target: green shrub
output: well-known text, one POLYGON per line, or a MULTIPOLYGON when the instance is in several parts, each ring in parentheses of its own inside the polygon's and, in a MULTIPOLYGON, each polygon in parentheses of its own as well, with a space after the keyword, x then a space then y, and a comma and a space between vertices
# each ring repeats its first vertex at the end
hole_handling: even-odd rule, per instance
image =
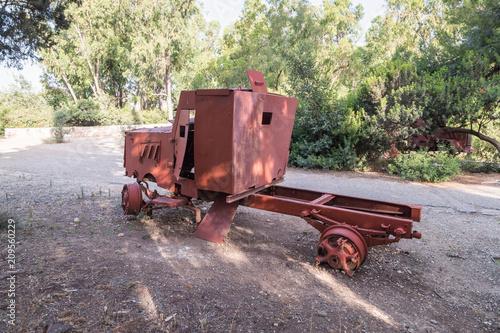
POLYGON ((54 126, 51 131, 55 142, 58 143, 63 143, 64 141, 64 136, 68 132, 63 128, 66 124, 69 121, 70 117, 65 111, 60 110, 60 111, 55 112, 53 119, 53 124, 54 126))
POLYGON ((90 99, 79 99, 76 105, 71 105, 67 107, 65 111, 68 113, 69 117, 67 124, 71 126, 97 126, 101 124, 101 116, 99 110, 99 105, 94 101, 90 99))
POLYGON ((102 111, 101 121, 101 125, 105 126, 114 125, 120 125, 139 124, 140 120, 135 113, 130 107, 126 106, 123 108, 118 108, 112 106, 102 111))
POLYGON ((437 182, 448 181, 453 175, 460 174, 461 172, 460 164, 457 158, 449 154, 440 152, 432 154, 424 151, 417 152, 399 156, 393 163, 388 166, 388 173, 395 174, 404 179, 415 181, 420 181, 437 182))
POLYGON ((315 60, 317 49, 309 40, 302 40, 289 49, 285 57, 289 70, 289 80, 283 91, 286 95, 296 97, 298 101, 290 148, 289 164, 304 168, 317 168, 337 170, 357 168, 364 155, 358 148, 360 144, 360 139, 366 136, 362 112, 354 111, 353 99, 340 100, 331 86, 330 80, 325 78, 324 73, 319 69, 315 60))
POLYGON ((4 136, 5 134, 5 129, 7 121, 7 115, 9 110, 3 106, 1 100, 0 102, 0 136, 4 136))
MULTIPOLYGON (((472 140, 473 148, 477 150, 476 152, 472 154, 473 158, 477 160, 485 161, 489 162, 493 161, 498 158, 499 154, 498 150, 491 144, 474 136, 473 135, 472 140)), ((486 135, 500 141, 500 124, 493 124, 483 133, 486 135)))
POLYGON ((167 119, 163 118, 161 114, 161 111, 157 109, 154 109, 150 110, 142 110, 136 113, 136 118, 137 116, 139 120, 140 118, 140 123, 145 124, 153 124, 166 123, 167 119))
POLYGON ((499 161, 497 157, 496 162, 482 162, 467 160, 460 160, 460 166, 462 170, 462 171, 466 172, 475 173, 500 173, 500 159, 499 161))
POLYGON ((51 125, 52 113, 52 109, 47 103, 42 94, 38 94, 30 92, 15 91, 4 92, 0 92, 0 135, 4 135, 4 128, 9 128, 44 127, 48 127, 51 125))
POLYGON ((351 144, 349 140, 344 139, 344 143, 336 146, 334 149, 330 148, 326 153, 317 150, 321 145, 321 143, 310 144, 305 141, 292 143, 289 161, 291 165, 307 169, 312 168, 319 168, 327 170, 344 170, 361 169, 364 161, 363 159, 358 158, 354 145, 351 144), (324 153, 322 156, 318 154, 324 153))

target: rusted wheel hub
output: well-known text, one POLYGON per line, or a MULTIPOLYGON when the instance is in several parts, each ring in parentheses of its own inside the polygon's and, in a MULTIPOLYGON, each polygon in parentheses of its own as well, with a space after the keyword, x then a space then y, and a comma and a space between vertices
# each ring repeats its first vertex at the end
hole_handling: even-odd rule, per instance
POLYGON ((137 182, 129 184, 124 185, 122 192, 122 201, 121 205, 125 215, 138 215, 141 210, 142 196, 142 192, 139 184, 137 182))
POLYGON ((316 259, 317 266, 318 265, 324 262, 328 263, 332 268, 344 270, 348 276, 352 277, 353 273, 364 263, 367 253, 367 244, 359 232, 352 228, 344 225, 337 226, 331 226, 324 230, 321 235, 318 247, 318 255, 316 259))

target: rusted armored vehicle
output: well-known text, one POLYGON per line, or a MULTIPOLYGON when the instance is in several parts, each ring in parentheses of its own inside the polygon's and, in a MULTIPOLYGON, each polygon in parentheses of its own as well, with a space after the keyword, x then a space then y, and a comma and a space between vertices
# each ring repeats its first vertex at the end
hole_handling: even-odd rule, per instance
POLYGON ((321 233, 316 260, 317 264, 327 263, 334 268, 342 269, 350 276, 365 262, 368 247, 396 242, 403 238, 420 238, 420 234, 412 230, 413 221, 420 221, 421 207, 411 205, 373 200, 316 191, 280 186, 286 173, 290 142, 297 103, 297 99, 268 93, 262 73, 248 70, 251 89, 240 88, 230 89, 205 89, 181 92, 173 125, 168 127, 134 130, 126 132, 124 162, 127 176, 135 178, 135 182, 124 186, 122 193, 122 207, 125 214, 137 215, 142 211, 149 213, 158 208, 184 206, 193 211, 197 222, 201 221, 193 236, 217 243, 223 242, 239 205, 301 217, 321 233), (200 210, 193 205, 194 198, 214 202, 202 221, 200 210), (155 182, 158 187, 171 191, 167 196, 149 189, 148 182, 155 182))

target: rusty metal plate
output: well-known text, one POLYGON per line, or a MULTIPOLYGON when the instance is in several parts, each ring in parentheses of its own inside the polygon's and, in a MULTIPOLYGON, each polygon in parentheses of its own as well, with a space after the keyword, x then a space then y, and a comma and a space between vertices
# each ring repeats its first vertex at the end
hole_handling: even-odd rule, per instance
POLYGON ((165 128, 135 130, 127 132, 125 137, 124 162, 126 170, 126 175, 130 177, 134 176, 138 181, 142 181, 144 177, 151 175, 156 179, 158 186, 172 191, 174 184, 173 170, 168 163, 174 159, 172 154, 173 148, 169 138, 172 138, 172 127, 163 127, 165 128))
POLYGON ((185 109, 177 110, 176 118, 174 125, 175 129, 174 138, 174 146, 175 150, 174 155, 175 160, 174 169, 174 175, 177 180, 179 180, 179 178, 183 163, 188 139, 189 125, 189 110, 185 109))
POLYGON ((262 72, 253 70, 247 70, 247 72, 251 85, 253 92, 258 93, 262 93, 266 94, 268 93, 264 78, 262 72))
POLYGON ((239 204, 238 201, 230 203, 226 203, 226 194, 220 192, 206 215, 196 230, 193 236, 217 243, 222 243, 230 227, 239 204))
POLYGON ((196 121, 194 153, 194 161, 196 173, 196 184, 199 189, 235 194, 242 193, 274 182, 283 178, 286 172, 290 142, 297 101, 296 99, 283 96, 233 90, 227 96, 215 95, 196 95, 196 121))
POLYGON ((197 91, 194 90, 190 91, 182 91, 180 95, 178 104, 176 109, 178 110, 183 109, 194 110, 195 108, 195 96, 196 92, 197 91))

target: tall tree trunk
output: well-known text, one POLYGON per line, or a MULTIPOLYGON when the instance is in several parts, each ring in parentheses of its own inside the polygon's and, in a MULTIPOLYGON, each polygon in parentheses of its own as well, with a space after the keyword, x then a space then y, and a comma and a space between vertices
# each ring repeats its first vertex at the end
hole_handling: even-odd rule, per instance
POLYGON ((158 106, 160 110, 161 113, 161 117, 164 118, 164 112, 163 103, 162 92, 162 88, 160 85, 159 89, 158 98, 158 106))
POLYGON ((82 55, 83 55, 89 67, 89 69, 93 78, 94 83, 90 85, 95 95, 100 96, 101 94, 99 83, 99 76, 98 78, 99 72, 99 60, 97 60, 96 67, 94 68, 91 62, 90 56, 88 55, 86 43, 84 36, 79 26, 75 24, 73 24, 73 25, 77 32, 79 36, 79 40, 80 42, 82 55))
POLYGON ((439 128, 438 133, 448 134, 449 133, 464 133, 473 135, 493 145, 497 150, 500 157, 500 142, 496 140, 495 139, 473 130, 464 128, 456 128, 447 127, 443 128, 439 128))
POLYGON ((99 72, 98 74, 99 68, 99 61, 97 61, 96 68, 93 67, 89 58, 87 56, 87 59, 86 59, 94 82, 93 85, 94 88, 92 88, 94 92, 97 96, 101 96, 101 92, 99 82, 99 72))
POLYGON ((63 73, 61 73, 62 78, 66 85, 75 103, 77 103, 77 98, 67 78, 65 74, 63 73))
POLYGON ((170 57, 168 52, 167 50, 165 57, 165 61, 166 65, 164 79, 164 87, 166 94, 166 99, 168 118, 166 119, 170 120, 173 119, 173 115, 172 94, 172 89, 171 72, 171 68, 170 57))
POLYGON ((140 85, 138 85, 137 88, 135 96, 137 97, 136 103, 135 103, 134 107, 135 111, 140 111, 141 109, 141 100, 140 89, 140 85))
POLYGON ((123 108, 123 87, 124 86, 120 85, 119 90, 119 107, 122 108, 123 108))
MULTIPOLYGON (((55 61, 60 70, 61 76, 67 87, 76 105, 77 101, 77 99, 76 95, 73 90, 71 85, 68 80, 66 75, 63 71, 62 68, 59 63, 57 56, 54 56, 55 61)), ((54 54, 54 51, 51 52, 54 54)))

